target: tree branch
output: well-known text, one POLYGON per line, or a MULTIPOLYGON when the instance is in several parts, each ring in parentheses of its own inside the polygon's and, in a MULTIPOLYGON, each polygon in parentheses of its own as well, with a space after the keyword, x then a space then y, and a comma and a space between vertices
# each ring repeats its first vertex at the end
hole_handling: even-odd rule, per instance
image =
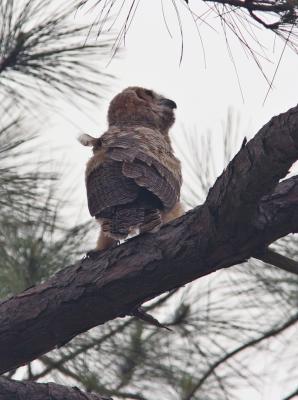
MULTIPOLYGON (((52 362, 48 363, 48 367, 42 371, 34 375, 33 380, 37 380, 49 374, 52 370, 57 369, 61 366, 72 360, 79 355, 86 352, 92 348, 100 345, 117 333, 121 332, 131 324, 135 319, 134 317, 128 320, 127 320, 120 325, 113 328, 107 333, 102 336, 94 338, 90 338, 90 340, 76 349, 72 351, 58 359, 52 360, 48 357, 46 358, 52 362)), ((143 308, 147 311, 152 310, 162 304, 166 301, 177 291, 175 289, 164 296, 159 298, 159 299, 148 306, 143 308)))
POLYGON ((288 11, 293 8, 293 4, 289 2, 285 1, 275 2, 255 0, 256 1, 246 0, 203 0, 205 1, 234 6, 232 7, 244 8, 250 11, 257 11, 269 13, 274 13, 279 14, 279 13, 288 11))
POLYGON ((289 168, 298 157, 298 106, 285 113, 273 118, 234 158, 210 191, 204 205, 196 208, 180 218, 163 227, 158 233, 139 236, 118 247, 99 254, 96 258, 83 260, 62 270, 49 280, 5 301, 0 304, 0 374, 32 360, 57 346, 61 346, 78 334, 109 320, 129 314, 140 304, 158 295, 219 269, 242 263, 277 239, 289 233, 298 231, 298 177, 292 178, 277 185, 278 181, 287 174, 289 168))
POLYGON ((93 64, 98 61, 100 55, 107 55, 112 43, 107 37, 102 39, 100 43, 90 44, 84 43, 87 36, 92 35, 92 24, 72 26, 71 19, 79 4, 79 0, 63 2, 54 9, 51 1, 32 0, 27 2, 13 2, 9 0, 2 0, 0 10, 0 41, 1 45, 0 54, 0 70, 1 82, 0 93, 18 102, 22 100, 35 105, 44 102, 48 102, 48 96, 52 97, 54 93, 62 94, 75 100, 74 93, 82 100, 93 102, 106 87, 106 82, 110 81, 111 75, 99 71, 101 70, 93 64), (24 95, 24 90, 32 89, 32 96, 24 95))
POLYGON ((270 264, 276 266, 276 267, 291 273, 298 275, 298 263, 295 261, 270 249, 266 249, 263 253, 256 256, 254 257, 268 264, 270 264))
POLYGON ((263 334, 259 337, 255 338, 227 353, 222 357, 220 358, 213 364, 210 367, 201 378, 198 382, 187 395, 183 400, 189 400, 193 399, 194 395, 209 377, 211 375, 212 375, 217 368, 231 358, 248 348, 254 346, 262 341, 272 337, 276 336, 284 331, 298 322, 298 313, 290 318, 283 324, 276 328, 271 329, 263 334))
POLYGON ((297 5, 293 1, 287 0, 276 1, 264 0, 202 0, 209 3, 213 3, 220 4, 223 6, 229 6, 235 9, 239 9, 246 10, 252 18, 265 28, 273 31, 278 34, 280 34, 279 30, 283 27, 288 24, 292 25, 293 27, 297 25, 298 16, 297 9, 297 5), (254 12, 262 12, 263 15, 270 16, 274 15, 275 21, 271 23, 267 23, 254 12))
MULTIPOLYGON (((234 12, 237 9, 247 10, 250 14, 254 12, 261 12, 269 16, 273 15, 279 19, 279 21, 271 24, 267 24, 259 18, 252 15, 253 18, 265 27, 274 31, 287 22, 289 23, 296 24, 298 16, 297 13, 297 5, 294 1, 288 0, 236 0, 202 0, 205 2, 219 4, 225 7, 230 6, 234 12)), ((100 26, 102 27, 108 18, 113 14, 114 8, 120 2, 114 1, 112 5, 100 1, 97 2, 97 6, 101 9, 102 17, 99 21, 100 26)), ((133 18, 133 6, 126 15, 126 21, 131 21, 133 18)), ((184 0, 191 12, 194 8, 190 5, 188 0, 184 0)), ((80 5, 81 6, 85 4, 90 0, 81 0, 80 5)), ((173 4, 176 5, 176 4, 177 0, 173 0, 173 4)))
POLYGON ((284 398, 282 399, 285 400, 290 400, 296 398, 297 398, 298 394, 298 388, 296 389, 291 393, 284 398))
POLYGON ((97 394, 83 392, 77 388, 72 388, 52 383, 40 383, 25 381, 16 381, 7 379, 3 377, 0 377, 0 399, 8 399, 29 400, 27 399, 36 400, 46 399, 57 400, 112 400, 111 398, 103 397, 97 394))

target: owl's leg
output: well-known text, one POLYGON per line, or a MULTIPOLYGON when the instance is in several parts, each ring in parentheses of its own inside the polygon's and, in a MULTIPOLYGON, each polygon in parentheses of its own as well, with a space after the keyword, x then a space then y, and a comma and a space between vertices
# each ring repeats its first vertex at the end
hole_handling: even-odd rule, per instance
POLYGON ((101 231, 98 238, 96 246, 94 249, 87 251, 86 256, 88 258, 92 258, 97 256, 98 254, 99 253, 113 246, 118 244, 118 241, 106 235, 101 231))
POLYGON ((112 238, 109 234, 109 233, 111 229, 111 225, 110 221, 103 218, 96 218, 96 220, 99 224, 101 228, 96 247, 94 251, 97 252, 105 250, 117 244, 118 242, 117 240, 112 238))
POLYGON ((119 244, 119 241, 113 238, 108 235, 109 230, 109 226, 106 220, 98 218, 97 217, 96 221, 100 224, 101 228, 100 233, 97 240, 96 246, 94 249, 90 250, 86 253, 87 258, 92 258, 97 256, 99 252, 101 252, 107 249, 119 244))
POLYGON ((96 251, 102 251, 107 249, 118 243, 118 241, 108 236, 101 230, 101 231, 98 238, 97 243, 95 250, 96 251))
POLYGON ((182 204, 179 202, 177 202, 173 208, 170 211, 162 213, 162 218, 163 224, 165 224, 183 215, 184 214, 184 210, 182 204))

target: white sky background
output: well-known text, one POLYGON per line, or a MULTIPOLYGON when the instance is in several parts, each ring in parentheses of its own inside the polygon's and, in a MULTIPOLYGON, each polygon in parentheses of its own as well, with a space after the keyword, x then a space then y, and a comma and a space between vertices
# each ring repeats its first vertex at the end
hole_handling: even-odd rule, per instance
MULTIPOLYGON (((76 184, 76 208, 83 207, 81 217, 85 219, 89 217, 85 198, 84 175, 85 164, 91 153, 90 148, 84 148, 76 140, 77 136, 83 132, 93 135, 101 135, 107 127, 106 116, 109 101, 114 95, 127 86, 142 86, 153 89, 174 100, 178 106, 173 134, 178 138, 183 129, 188 130, 196 127, 197 134, 203 134, 210 130, 215 135, 214 146, 221 145, 221 140, 217 143, 216 136, 222 134, 222 125, 226 120, 228 108, 232 108, 239 115, 241 122, 240 135, 253 136, 262 125, 269 121, 271 117, 285 111, 297 104, 298 84, 297 74, 298 68, 298 57, 290 48, 286 49, 276 76, 273 88, 263 106, 268 85, 252 59, 245 54, 238 41, 229 33, 229 41, 237 68, 244 99, 243 101, 234 67, 229 56, 219 18, 214 14, 210 15, 208 22, 214 29, 205 24, 199 24, 199 30, 203 41, 205 60, 201 42, 194 23, 182 2, 181 11, 184 39, 184 54, 180 65, 181 39, 176 15, 170 0, 164 0, 167 21, 173 37, 168 34, 162 15, 160 0, 143 1, 140 4, 133 22, 127 35, 125 46, 120 55, 109 63, 110 55, 106 59, 106 71, 116 76, 105 99, 99 99, 96 107, 79 111, 64 104, 59 113, 67 116, 67 120, 53 116, 49 125, 44 128, 43 136, 51 149, 51 154, 56 162, 71 166, 67 171, 66 185, 76 184), (85 113, 92 113, 92 121, 85 113)), ((278 38, 275 42, 273 34, 256 28, 258 37, 266 47, 267 56, 272 62, 264 61, 262 64, 269 80, 273 75, 284 44, 278 38)), ((281 400, 280 388, 271 382, 264 386, 264 391, 260 396, 246 392, 238 398, 281 400)), ((92 21, 96 18, 95 11, 89 12, 87 6, 73 18, 77 21, 92 21)), ((258 371, 265 372, 268 366, 265 359, 257 364, 258 371)), ((207 9, 206 5, 196 0, 190 0, 190 5, 200 3, 201 13, 207 9)), ((219 159, 218 171, 220 174, 222 166, 219 159)), ((277 371, 275 382, 280 377, 277 371)), ((118 25, 113 29, 117 32, 118 25)))

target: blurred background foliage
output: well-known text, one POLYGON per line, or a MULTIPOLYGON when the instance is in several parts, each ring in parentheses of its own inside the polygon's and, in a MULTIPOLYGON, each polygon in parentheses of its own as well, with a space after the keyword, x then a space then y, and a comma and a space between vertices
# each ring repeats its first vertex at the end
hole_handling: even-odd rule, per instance
MULTIPOLYGON (((26 366, 7 374, 10 378, 50 381, 76 386, 118 399, 152 400, 158 398, 173 400, 203 399, 208 400, 250 398, 269 398, 263 390, 264 386, 273 380, 278 381, 284 388, 283 400, 295 398, 298 393, 298 371, 297 367, 298 277, 253 259, 247 263, 214 273, 182 288, 163 295, 146 305, 153 315, 171 328, 172 332, 150 326, 133 318, 117 319, 78 336, 66 345, 43 356, 26 366)), ((55 171, 50 160, 36 161, 38 126, 32 133, 28 110, 34 105, 40 113, 45 112, 43 105, 50 105, 53 98, 62 98, 75 104, 85 101, 90 102, 106 89, 110 78, 93 67, 94 58, 101 58, 110 47, 111 41, 102 35, 91 45, 85 42, 93 26, 74 26, 72 17, 80 1, 65 1, 55 8, 51 1, 37 0, 18 1, 0 0, 0 109, 0 296, 4 298, 44 280, 82 255, 89 242, 90 222, 71 225, 63 218, 63 209, 69 204, 64 200, 70 196, 59 188, 59 171, 55 171)), ((188 209, 202 203, 215 179, 240 147, 243 139, 238 117, 229 111, 221 136, 218 132, 216 138, 209 132, 203 135, 195 129, 183 133, 183 145, 176 143, 177 152, 183 162, 184 174, 183 200, 188 209)), ((296 236, 289 236, 276 243, 278 251, 297 258, 298 244, 296 236)))

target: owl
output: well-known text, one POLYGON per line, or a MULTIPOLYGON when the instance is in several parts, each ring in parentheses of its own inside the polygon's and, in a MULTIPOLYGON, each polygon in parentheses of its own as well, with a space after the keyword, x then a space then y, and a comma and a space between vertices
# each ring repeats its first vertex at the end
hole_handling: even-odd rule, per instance
POLYGON ((180 192, 182 181, 180 161, 174 155, 169 136, 169 130, 175 121, 174 110, 176 106, 175 102, 160 95, 151 90, 139 87, 128 87, 116 96, 110 103, 108 113, 108 129, 101 137, 97 138, 84 134, 78 138, 82 145, 93 147, 93 155, 89 160, 86 167, 85 179, 89 212, 102 226, 95 250, 100 251, 109 247, 118 241, 136 233, 155 232, 164 224, 182 215, 183 209, 180 200, 180 192))

